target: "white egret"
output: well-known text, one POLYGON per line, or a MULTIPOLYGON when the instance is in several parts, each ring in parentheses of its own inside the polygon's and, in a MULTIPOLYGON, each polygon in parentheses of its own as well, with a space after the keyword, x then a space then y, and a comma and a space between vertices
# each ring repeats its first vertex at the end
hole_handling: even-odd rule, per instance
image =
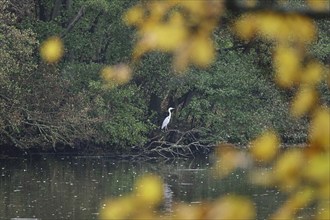
POLYGON ((164 120, 162 124, 161 129, 163 129, 167 130, 167 125, 169 124, 171 117, 171 110, 175 109, 171 107, 168 109, 169 114, 164 120))

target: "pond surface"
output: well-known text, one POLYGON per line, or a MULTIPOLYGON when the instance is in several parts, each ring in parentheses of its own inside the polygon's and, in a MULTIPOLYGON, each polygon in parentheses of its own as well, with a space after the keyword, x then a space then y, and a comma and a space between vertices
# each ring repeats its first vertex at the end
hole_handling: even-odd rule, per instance
POLYGON ((169 161, 159 160, 150 162, 119 161, 103 157, 44 157, 37 159, 12 159, 0 160, 0 219, 23 218, 54 219, 97 219, 100 208, 106 198, 122 196, 132 191, 134 182, 138 177, 146 173, 153 173, 159 175, 164 179, 166 190, 164 209, 171 212, 173 202, 178 202, 182 201, 193 204, 200 203, 204 200, 212 200, 222 195, 234 194, 247 195, 253 199, 258 207, 257 214, 257 219, 264 219, 277 208, 284 198, 276 188, 268 189, 257 187, 249 184, 244 170, 238 170, 225 179, 218 180, 213 172, 211 162, 207 159, 173 160, 169 161))

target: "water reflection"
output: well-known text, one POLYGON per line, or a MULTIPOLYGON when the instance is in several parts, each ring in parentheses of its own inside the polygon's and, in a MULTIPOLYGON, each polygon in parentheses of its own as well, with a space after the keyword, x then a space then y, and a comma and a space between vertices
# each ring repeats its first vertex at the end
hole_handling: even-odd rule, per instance
POLYGON ((282 200, 280 195, 276 189, 263 189, 248 184, 244 170, 239 170, 223 180, 216 179, 212 171, 212 167, 207 159, 162 161, 146 162, 116 161, 108 158, 96 157, 71 157, 54 158, 46 157, 41 159, 21 160, 17 159, 9 160, 0 160, 0 198, 4 198, 0 203, 0 218, 8 219, 21 217, 45 219, 97 219, 99 210, 105 198, 121 196, 132 191, 133 184, 137 178, 145 173, 155 173, 163 177, 165 184, 165 201, 161 209, 171 214, 173 202, 199 203, 203 200, 211 200, 221 195, 226 195, 232 193, 243 195, 248 195, 254 199, 258 208, 258 219, 264 219, 279 206, 278 202, 282 200))

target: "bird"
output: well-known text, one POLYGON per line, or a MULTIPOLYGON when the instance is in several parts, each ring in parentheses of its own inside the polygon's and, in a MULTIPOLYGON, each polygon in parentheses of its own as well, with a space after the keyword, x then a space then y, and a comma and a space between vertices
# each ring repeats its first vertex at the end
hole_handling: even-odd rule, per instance
POLYGON ((168 109, 169 114, 164 120, 162 124, 161 129, 167 130, 167 125, 169 124, 171 117, 171 110, 175 109, 171 107, 168 109))

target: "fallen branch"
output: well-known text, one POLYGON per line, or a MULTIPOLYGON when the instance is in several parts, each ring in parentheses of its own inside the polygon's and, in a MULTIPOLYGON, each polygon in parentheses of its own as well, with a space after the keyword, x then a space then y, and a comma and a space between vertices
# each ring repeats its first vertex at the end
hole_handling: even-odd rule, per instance
POLYGON ((144 146, 138 156, 149 157, 153 157, 155 154, 164 158, 179 157, 195 157, 196 152, 201 152, 205 153, 210 151, 214 146, 210 141, 204 140, 200 140, 199 138, 202 131, 197 129, 193 129, 188 131, 172 130, 168 130, 165 134, 160 134, 152 138, 148 144, 144 146), (172 136, 177 136, 174 141, 170 141, 172 136))

